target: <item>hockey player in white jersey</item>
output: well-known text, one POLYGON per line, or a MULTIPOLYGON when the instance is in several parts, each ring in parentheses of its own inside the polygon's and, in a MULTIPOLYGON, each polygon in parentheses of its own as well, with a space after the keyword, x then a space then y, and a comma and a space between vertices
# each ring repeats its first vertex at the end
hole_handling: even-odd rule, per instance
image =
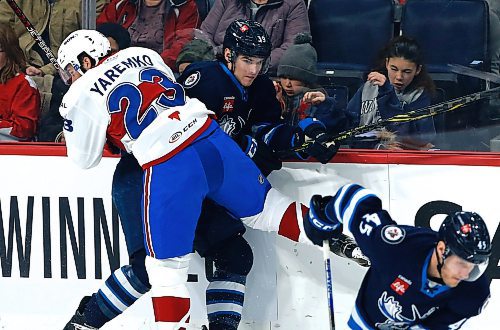
POLYGON ((59 49, 59 64, 71 74, 71 86, 61 105, 60 112, 64 119, 64 131, 69 158, 82 168, 90 168, 99 164, 106 141, 123 150, 133 154, 144 169, 143 218, 144 241, 148 255, 146 265, 150 281, 155 319, 160 329, 176 329, 185 327, 189 320, 190 299, 185 285, 195 229, 203 200, 207 198, 222 206, 250 227, 266 231, 273 231, 294 241, 319 245, 324 240, 337 236, 338 231, 330 225, 330 216, 325 214, 326 205, 319 196, 311 200, 311 209, 293 201, 272 188, 267 180, 233 140, 223 132, 211 117, 213 113, 197 100, 186 97, 182 86, 176 83, 173 74, 156 52, 142 48, 130 48, 111 55, 108 39, 96 31, 80 30, 69 35, 59 49))

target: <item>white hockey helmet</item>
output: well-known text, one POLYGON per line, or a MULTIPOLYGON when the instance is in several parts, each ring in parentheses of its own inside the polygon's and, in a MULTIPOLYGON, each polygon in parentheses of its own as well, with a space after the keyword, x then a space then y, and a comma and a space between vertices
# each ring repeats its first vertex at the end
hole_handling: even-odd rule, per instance
POLYGON ((71 64, 74 69, 83 75, 78 58, 78 56, 84 52, 90 56, 96 63, 103 57, 111 52, 111 47, 108 39, 100 32, 93 30, 78 30, 71 33, 63 42, 58 51, 58 63, 62 70, 67 70, 67 66, 71 64))

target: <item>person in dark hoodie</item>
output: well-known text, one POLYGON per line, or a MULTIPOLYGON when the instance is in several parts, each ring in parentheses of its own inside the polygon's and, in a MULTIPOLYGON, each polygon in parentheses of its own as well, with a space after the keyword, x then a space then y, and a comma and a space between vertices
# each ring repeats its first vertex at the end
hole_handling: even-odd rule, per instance
MULTIPOLYGON (((375 123, 381 119, 385 119, 430 105, 435 88, 432 79, 427 72, 423 60, 423 55, 419 46, 415 39, 405 36, 398 36, 391 40, 381 53, 378 67, 368 74, 366 82, 360 88, 349 102, 347 108, 347 114, 350 119, 350 127, 356 127, 375 123)), ((393 124, 380 131, 372 132, 363 135, 364 140, 355 142, 352 147, 379 147, 380 136, 391 136, 390 141, 396 140, 391 146, 397 149, 428 149, 432 147, 431 143, 436 133, 432 117, 406 123, 393 124)))

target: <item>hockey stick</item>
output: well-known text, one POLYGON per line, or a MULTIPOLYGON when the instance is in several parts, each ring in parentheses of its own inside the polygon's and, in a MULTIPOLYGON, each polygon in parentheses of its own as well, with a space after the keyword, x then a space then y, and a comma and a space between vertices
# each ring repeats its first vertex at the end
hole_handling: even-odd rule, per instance
POLYGON ((36 41, 47 57, 59 73, 64 82, 67 82, 70 77, 68 73, 60 67, 55 56, 51 50, 44 41, 40 35, 36 30, 32 24, 21 9, 14 0, 6 0, 6 1, 23 24, 34 40, 36 41))
POLYGON ((477 78, 487 82, 492 82, 498 84, 500 84, 500 75, 498 75, 494 73, 476 70, 462 65, 454 64, 448 64, 449 69, 450 68, 451 72, 465 76, 477 78))
MULTIPOLYGON (((418 120, 434 116, 440 114, 452 111, 480 100, 492 98, 500 96, 500 86, 492 89, 478 92, 467 95, 433 105, 411 111, 378 121, 377 123, 356 127, 331 136, 326 144, 328 144, 346 139, 352 136, 372 131, 372 130, 379 129, 393 123, 404 123, 418 120)), ((285 158, 290 156, 294 153, 306 150, 315 141, 311 140, 290 149, 278 152, 281 158, 285 158)))
POLYGON ((323 254, 325 270, 326 285, 327 293, 328 308, 329 314, 330 330, 335 330, 334 312, 333 295, 333 284, 332 282, 331 267, 330 250, 329 241, 324 239, 322 250, 323 250, 323 254))

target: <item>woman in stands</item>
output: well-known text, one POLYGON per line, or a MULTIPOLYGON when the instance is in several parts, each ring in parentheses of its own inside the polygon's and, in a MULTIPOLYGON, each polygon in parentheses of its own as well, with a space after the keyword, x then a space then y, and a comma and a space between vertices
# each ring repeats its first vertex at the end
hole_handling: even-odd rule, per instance
POLYGON ((215 1, 206 18, 201 25, 201 30, 210 36, 211 40, 216 47, 217 53, 222 53, 222 45, 226 29, 234 20, 240 18, 253 20, 258 22, 263 26, 270 37, 272 45, 272 50, 270 58, 269 74, 275 74, 281 57, 286 49, 293 43, 295 35, 301 32, 310 32, 310 26, 308 17, 306 4, 304 0, 215 0, 215 1))
POLYGON ((32 79, 21 71, 26 69, 26 61, 22 49, 20 48, 18 39, 11 27, 6 24, 0 23, 0 141, 29 141, 34 139, 37 129, 37 124, 40 113, 40 95, 36 86, 32 79))
MULTIPOLYGON (((382 119, 388 118, 430 105, 435 88, 434 83, 425 68, 421 51, 417 42, 412 38, 404 36, 399 36, 392 39, 382 50, 378 67, 368 74, 367 81, 360 88, 349 102, 347 108, 347 114, 350 120, 350 126, 354 127, 372 124, 382 119)), ((352 147, 384 147, 394 149, 429 149, 433 147, 431 143, 436 133, 432 117, 406 123, 392 124, 384 129, 361 136, 364 138, 353 143, 352 147), (383 143, 379 144, 382 139, 383 143)))

